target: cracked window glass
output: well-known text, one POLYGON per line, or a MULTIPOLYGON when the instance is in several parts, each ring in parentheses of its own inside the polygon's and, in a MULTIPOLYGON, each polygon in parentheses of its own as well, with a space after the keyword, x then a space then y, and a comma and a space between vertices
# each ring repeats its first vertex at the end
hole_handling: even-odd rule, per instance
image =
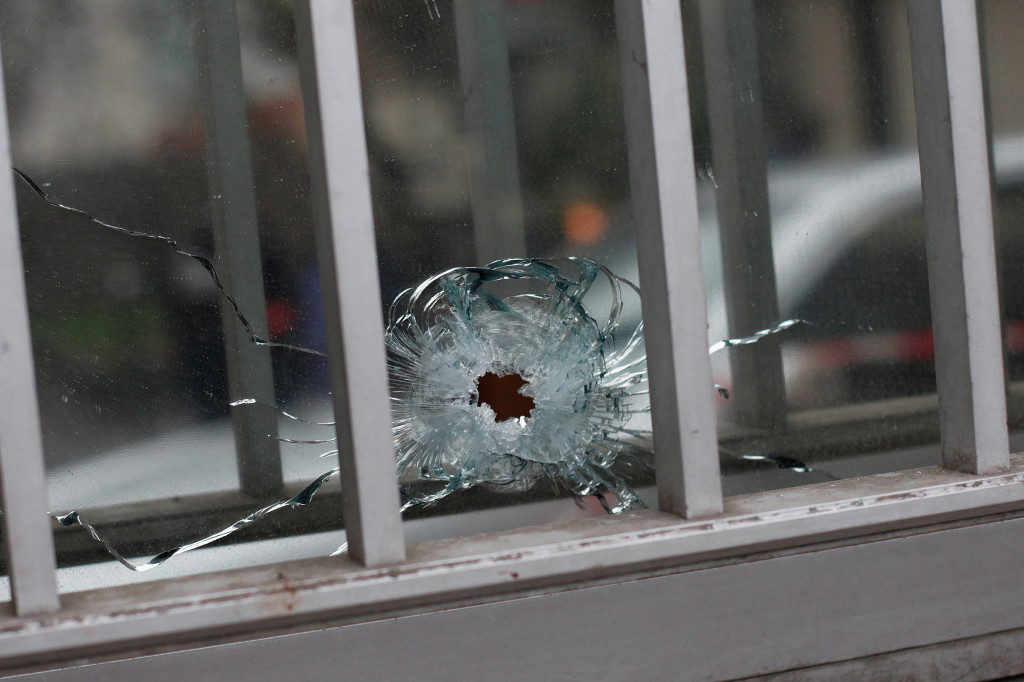
MULTIPOLYGON (((7 93, 52 510, 55 519, 62 590, 336 553, 344 544, 316 257, 310 225, 309 173, 291 4, 288 0, 76 2, 0 3, 7 93)), ((354 3, 398 462, 396 477, 409 542, 655 506, 644 350, 613 1, 402 0, 354 3)), ((724 492, 733 495, 939 463, 929 312, 905 7, 900 2, 683 0, 712 361, 717 395, 724 492)))
POLYGON ((982 37, 985 54, 985 65, 991 111, 996 187, 993 209, 997 228, 997 252, 1001 301, 1003 314, 1009 420, 1012 452, 1019 452, 1024 446, 1024 105, 1020 66, 1024 48, 1017 38, 1024 23, 1024 2, 999 2, 988 0, 982 7, 982 37))
MULTIPOLYGON (((308 173, 290 2, 250 1, 3 4, 4 59, 49 486, 64 591, 335 552, 344 546, 326 369, 316 261, 309 224, 308 173)), ((487 286, 458 289, 472 305, 497 301, 525 321, 541 314, 553 335, 535 340, 561 351, 563 364, 480 364, 459 398, 500 429, 532 428, 543 465, 510 456, 471 475, 410 456, 399 469, 411 540, 643 507, 651 471, 635 264, 627 282, 601 263, 632 254, 626 159, 611 2, 583 10, 574 3, 421 3, 356 3, 383 300, 395 317, 388 339, 398 336, 404 290, 424 286, 443 272, 492 264, 487 286), (582 391, 599 374, 604 382, 571 427, 558 421, 574 409, 545 377, 558 369, 588 373, 570 385, 582 391), (526 505, 513 515, 461 515, 433 525, 419 523, 448 512, 562 497, 554 506, 526 505), (430 505, 440 486, 461 493, 430 505), (578 457, 565 443, 583 445, 578 457)))
POLYGON ((613 3, 458 1, 449 3, 356 3, 362 68, 383 293, 389 309, 387 335, 399 480, 406 520, 486 508, 452 520, 444 534, 644 508, 653 503, 650 430, 628 174, 613 3))
POLYGON ((324 485, 335 463, 315 256, 309 224, 307 161, 290 10, 283 2, 230 2, 4 3, 0 14, 17 191, 48 480, 49 507, 55 519, 60 587, 66 591, 153 577, 331 553, 344 535, 291 537, 304 532, 337 530, 342 524, 338 486, 324 485), (225 536, 274 542, 218 546, 219 558, 204 560, 177 556, 225 536), (224 22, 224 11, 237 15, 237 24, 224 22), (212 108, 228 114, 208 118, 212 108))

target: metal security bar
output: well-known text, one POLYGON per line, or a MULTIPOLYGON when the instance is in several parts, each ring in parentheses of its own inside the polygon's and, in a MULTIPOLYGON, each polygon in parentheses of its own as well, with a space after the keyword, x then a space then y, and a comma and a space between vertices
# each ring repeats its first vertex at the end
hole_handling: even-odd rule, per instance
MULTIPOLYGON (((221 281, 245 313, 254 333, 267 337, 266 311, 246 107, 236 13, 234 0, 193 0, 193 13, 199 86, 216 265, 221 281)), ((277 429, 272 363, 269 347, 253 345, 230 303, 221 298, 229 392, 241 489, 254 497, 280 495, 283 484, 277 429)))
MULTIPOLYGON (((0 327, 0 493, 2 497, 4 540, 15 611, 20 617, 56 611, 59 607, 55 570, 54 546, 47 506, 47 497, 41 433, 18 222, 12 173, 5 171, 0 179, 0 327)), ((9 169, 11 165, 10 139, 3 74, 0 68, 0 168, 9 169)))
POLYGON ((452 8, 456 30, 470 176, 470 191, 477 262, 481 265, 502 258, 527 255, 522 199, 519 172, 504 3, 497 0, 454 0, 452 8))
POLYGON ((992 209, 992 181, 986 120, 977 8, 975 0, 912 0, 908 3, 923 196, 927 229, 927 247, 943 461, 948 468, 986 475, 1009 468, 1009 453, 1003 359, 992 209))
POLYGON ((324 305, 331 384, 333 390, 345 519, 350 555, 368 567, 403 560, 405 553, 399 506, 385 358, 372 207, 352 3, 329 0, 298 0, 295 5, 300 71, 309 144, 312 203, 324 305))
MULTIPOLYGON (((777 324, 780 319, 773 254, 755 10, 753 0, 701 0, 699 11, 707 86, 713 173, 724 276, 723 285, 730 337, 741 337, 777 324)), ((731 349, 730 366, 733 385, 744 387, 732 394, 731 413, 735 423, 767 429, 777 428, 785 422, 787 413, 780 340, 771 336, 754 345, 731 349)))
POLYGON ((712 376, 707 351, 707 317, 702 266, 694 163, 680 5, 674 2, 657 3, 616 0, 616 9, 632 192, 648 362, 659 503, 659 508, 690 518, 721 512, 722 499, 712 376))

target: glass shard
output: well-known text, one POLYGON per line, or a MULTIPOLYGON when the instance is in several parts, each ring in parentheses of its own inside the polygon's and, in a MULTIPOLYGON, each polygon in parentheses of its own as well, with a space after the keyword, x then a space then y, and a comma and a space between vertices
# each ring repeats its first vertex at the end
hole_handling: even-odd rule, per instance
POLYGON ((319 488, 340 471, 337 467, 323 474, 292 498, 268 505, 254 512, 217 532, 187 544, 161 552, 146 562, 136 564, 127 559, 107 540, 100 536, 96 528, 83 519, 76 510, 56 517, 57 522, 64 526, 80 525, 88 531, 92 538, 103 545, 109 554, 121 564, 133 572, 144 572, 159 566, 175 556, 208 545, 258 521, 267 515, 287 506, 295 509, 308 505, 319 488))

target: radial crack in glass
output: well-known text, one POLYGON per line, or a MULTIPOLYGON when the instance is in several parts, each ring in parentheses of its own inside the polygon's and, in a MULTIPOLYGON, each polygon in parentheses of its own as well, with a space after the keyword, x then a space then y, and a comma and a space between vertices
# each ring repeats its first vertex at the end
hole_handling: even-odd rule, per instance
POLYGON ((651 441, 647 379, 638 288, 596 262, 581 258, 557 259, 504 259, 482 266, 449 269, 400 294, 391 305, 386 336, 398 470, 407 507, 428 504, 461 489, 482 485, 498 491, 522 492, 545 480, 566 488, 577 497, 595 495, 610 513, 645 507, 618 470, 623 466, 648 466, 651 441), (413 481, 429 481, 441 486, 426 493, 413 481), (484 395, 503 390, 502 408, 484 395))

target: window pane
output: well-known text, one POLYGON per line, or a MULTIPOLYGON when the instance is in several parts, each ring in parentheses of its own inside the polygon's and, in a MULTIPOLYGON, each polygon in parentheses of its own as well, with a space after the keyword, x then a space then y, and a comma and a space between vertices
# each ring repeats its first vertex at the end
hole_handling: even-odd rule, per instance
MULTIPOLYGON (((224 64, 201 56, 204 35, 211 53, 224 46, 203 30, 191 3, 68 3, 6 9, 4 35, 16 165, 27 175, 19 190, 53 513, 81 512, 79 518, 135 563, 206 537, 313 484, 336 466, 318 276, 310 226, 309 181, 291 9, 287 3, 238 1, 247 148, 229 147, 232 119, 219 119, 214 133, 204 118, 203 69, 224 64), (231 413, 272 403, 279 411, 263 430, 249 426, 251 440, 278 440, 285 489, 249 491, 235 451, 240 430, 231 413), (233 381, 223 329, 238 329, 241 318, 272 344, 273 400, 256 399, 238 388, 258 372, 249 365, 233 381), (218 239, 237 239, 233 222, 218 234, 220 207, 255 205, 263 281, 234 281, 218 239), (240 154, 251 157, 251 180, 247 181, 240 154), (218 172, 211 147, 227 159, 218 172), (205 266, 212 261, 223 291, 205 266)), ((650 450, 644 382, 630 383, 643 347, 628 344, 640 320, 639 298, 629 284, 563 258, 593 259, 636 279, 612 2, 582 9, 574 3, 466 3, 442 8, 411 1, 406 3, 355 3, 384 308, 399 293, 448 268, 480 266, 495 258, 545 257, 586 296, 587 316, 568 306, 553 322, 574 321, 581 330, 565 337, 588 358, 620 354, 614 436, 630 438, 630 453, 650 450), (617 330, 599 339, 590 323, 605 325, 616 306, 615 287, 624 305, 617 330)), ((339 528, 340 498, 335 481, 327 481, 308 507, 274 512, 226 540, 274 538, 273 544, 199 550, 139 576, 116 564, 84 566, 110 557, 77 525, 58 530, 62 590, 73 590, 232 566, 327 554, 344 539, 336 532, 286 539, 281 536, 339 528)), ((500 477, 407 512, 410 541, 605 512, 588 491, 608 479, 588 468, 553 486, 513 469, 514 485, 500 477), (561 500, 433 522, 423 516, 554 498, 561 500), (570 489, 586 496, 582 509, 572 503, 570 489)), ((579 443, 601 468, 626 446, 603 440, 605 414, 576 416, 581 436, 555 419, 534 448, 557 465, 579 443)), ((540 264, 541 275, 494 283, 494 295, 532 304, 558 289, 540 264)), ((609 507, 654 481, 649 459, 640 456, 607 486, 609 507)), ((401 482, 421 502, 435 483, 411 468, 401 482)), ((475 377, 473 407, 499 412, 498 399, 484 396, 488 370, 475 377)))
MULTIPOLYGON (((473 306, 494 306, 460 326, 449 302, 462 293, 442 294, 438 281, 415 303, 400 298, 394 316, 412 312, 424 324, 394 324, 390 360, 401 358, 401 371, 392 371, 396 437, 407 518, 562 497, 553 507, 493 511, 454 519, 439 533, 452 534, 604 511, 586 494, 587 511, 580 511, 565 495, 598 484, 604 463, 619 457, 623 428, 651 429, 646 413, 620 418, 601 411, 582 389, 603 347, 609 371, 640 321, 639 298, 630 286, 599 273, 589 289, 579 283, 590 275, 565 257, 590 259, 635 282, 637 276, 630 217, 628 174, 613 3, 459 1, 451 3, 356 3, 384 302, 448 268, 483 266, 497 259, 544 258, 509 278, 513 265, 497 266, 482 276, 503 278, 475 290, 475 274, 458 269, 445 282, 466 295, 473 306), (623 306, 614 338, 587 335, 606 325, 614 306, 614 287, 619 287, 623 306), (558 277, 574 280, 567 293, 552 285, 558 277), (458 353, 433 340, 451 337, 458 353), (433 495, 443 498, 435 504, 422 504, 433 495), (578 299, 586 313, 566 303, 578 299)), ((654 481, 647 455, 625 477, 631 488, 654 481)))
POLYGON ((902 2, 791 1, 774 3, 727 3, 728 19, 709 19, 711 3, 684 3, 690 14, 688 40, 703 42, 700 88, 690 94, 700 111, 710 112, 698 131, 697 148, 704 151, 708 279, 710 339, 747 335, 787 320, 799 320, 794 327, 754 344, 733 347, 713 358, 717 382, 730 390, 730 399, 721 399, 720 428, 727 495, 940 463, 934 393, 935 379, 906 11, 902 2), (730 152, 715 130, 731 125, 723 116, 722 97, 733 104, 738 147, 730 152), (771 343, 780 343, 785 391, 762 367, 772 361, 771 343), (763 267, 767 258, 773 262, 778 296, 771 297, 771 271, 743 286, 751 268, 763 267), (724 80, 722 65, 707 61, 724 54, 721 44, 732 39, 733 72, 724 80), (769 221, 756 219, 766 203, 753 188, 766 177, 769 221), (749 241, 770 228, 772 254, 749 241), (748 293, 727 303, 730 288, 742 285, 748 293), (753 120, 763 127, 763 138, 751 132, 753 120))
MULTIPOLYGON (((230 88, 243 93, 238 121, 220 120, 219 143, 230 157, 218 194, 213 194, 197 67, 196 17, 189 2, 5 3, 2 26, 15 165, 29 180, 16 180, 44 434, 51 509, 56 516, 74 511, 136 565, 156 554, 209 536, 273 502, 288 499, 335 466, 332 428, 288 418, 283 412, 311 422, 331 422, 323 357, 286 348, 274 348, 270 399, 229 390, 223 327, 236 332, 243 325, 224 303, 230 294, 258 338, 323 351, 323 327, 309 218, 308 181, 301 106, 289 12, 276 3, 244 2, 238 6, 244 68, 230 88), (231 413, 262 401, 270 418, 252 431, 252 442, 277 444, 277 437, 317 443, 280 442, 283 480, 241 490, 231 413), (221 200, 253 209, 262 248, 262 279, 242 282, 216 247, 214 206, 221 200), (233 168, 246 167, 226 131, 248 123, 252 174, 241 181, 248 195, 231 188, 233 168), (213 262, 224 292, 205 265, 213 262)), ((62 589, 87 589, 108 581, 131 581, 141 578, 115 563, 112 571, 80 565, 111 558, 80 526, 57 530, 62 589)), ((339 496, 335 480, 305 509, 280 511, 243 531, 249 539, 340 527, 339 496)), ((282 558, 267 548, 208 561, 178 558, 143 576, 161 577, 282 558)), ((289 546, 287 556, 323 555, 337 547, 344 537, 338 534, 289 546)), ((242 384, 258 370, 245 364, 242 384)))
MULTIPOLYGON (((245 0, 236 3, 241 36, 243 104, 252 179, 230 153, 219 171, 211 164, 211 139, 228 146, 225 131, 207 129, 191 2, 5 6, 3 34, 16 164, 35 184, 18 182, 53 512, 79 511, 116 547, 135 558, 203 538, 272 503, 286 500, 336 466, 316 257, 309 225, 309 180, 290 4, 245 0), (225 196, 210 183, 236 180, 229 204, 253 207, 259 241, 260 280, 236 283, 223 272, 218 223, 225 196), (263 431, 249 423, 250 440, 277 443, 285 488, 252 492, 238 463, 231 404, 271 410, 263 431), (269 399, 239 389, 258 373, 250 365, 233 381, 222 329, 240 325, 224 296, 257 298, 238 307, 254 335, 273 343, 269 399), (202 259, 216 263, 224 293, 202 259)), ((395 304, 389 335, 401 479, 410 541, 604 512, 590 492, 604 492, 609 508, 630 508, 634 489, 654 504, 645 379, 633 364, 644 348, 629 345, 640 319, 635 252, 613 3, 457 1, 452 4, 412 1, 355 3, 384 310, 403 292, 451 268, 462 268, 395 304), (411 318, 424 332, 411 347, 416 379, 458 380, 429 405, 396 367, 397 334, 411 318), (583 411, 570 399, 564 414, 540 427, 546 399, 591 370, 601 391, 598 408, 587 383, 583 411), (459 296, 473 315, 475 354, 445 355, 458 344, 459 296), (544 258, 477 269, 495 259, 544 258), (447 511, 477 511, 440 520, 447 511)), ((733 494, 939 463, 928 292, 905 7, 898 1, 731 3, 724 18, 712 18, 713 3, 683 0, 709 307, 709 345, 771 329, 765 338, 714 353, 726 493, 733 494), (737 46, 722 78, 721 41, 737 46)), ((276 538, 272 549, 231 549, 238 564, 326 554, 340 542, 340 533, 285 539, 281 536, 340 527, 337 482, 329 482, 308 507, 273 513, 233 538, 276 538)), ((61 529, 57 543, 64 567, 102 559, 106 553, 79 528, 61 529)), ((65 590, 95 586, 93 573, 63 571, 65 590)), ((152 578, 212 567, 176 558, 152 578)), ((1000 216, 1013 216, 1019 192, 1000 186, 1000 216)), ((1004 291, 1012 258, 1013 239, 1003 247, 1004 291)))

